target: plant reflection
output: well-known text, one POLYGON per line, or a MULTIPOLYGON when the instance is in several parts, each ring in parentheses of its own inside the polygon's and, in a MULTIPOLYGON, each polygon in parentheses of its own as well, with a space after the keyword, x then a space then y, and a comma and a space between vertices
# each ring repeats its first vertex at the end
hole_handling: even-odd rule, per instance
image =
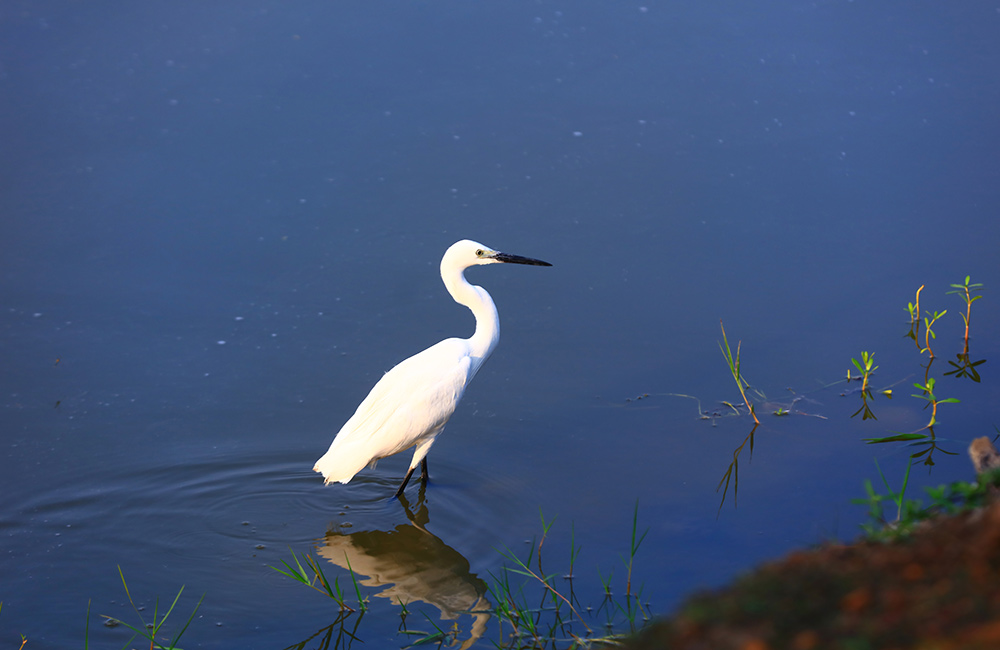
POLYGON ((945 372, 943 376, 954 376, 957 378, 968 378, 977 383, 980 383, 981 378, 975 367, 985 363, 985 359, 976 361, 972 361, 968 353, 957 354, 958 363, 949 360, 948 363, 955 369, 949 372, 945 372))
POLYGON ((910 457, 914 459, 925 457, 923 462, 925 466, 931 467, 935 465, 933 457, 934 452, 941 452, 942 454, 955 456, 959 453, 950 451, 941 447, 934 431, 933 427, 929 426, 925 429, 928 433, 921 439, 911 443, 911 446, 917 449, 910 457))
POLYGON ((930 368, 933 363, 934 359, 930 358, 925 368, 925 382, 922 384, 918 382, 912 385, 922 392, 910 396, 927 401, 925 408, 932 408, 928 423, 916 431, 908 433, 896 433, 890 436, 865 439, 868 444, 875 444, 895 442, 908 442, 917 449, 910 455, 911 459, 923 458, 923 465, 930 467, 935 466, 934 453, 938 451, 947 455, 957 455, 956 452, 949 451, 939 446, 939 442, 934 431, 934 427, 937 423, 937 409, 940 404, 951 403, 958 403, 959 399, 951 398, 939 398, 934 392, 936 381, 930 374, 930 368))
POLYGON ((429 604, 440 610, 442 620, 456 621, 451 631, 444 634, 451 637, 451 646, 461 643, 460 648, 469 648, 485 633, 492 606, 485 597, 487 584, 470 571, 470 565, 467 559, 426 529, 429 517, 422 485, 414 512, 404 494, 398 498, 409 521, 388 531, 374 530, 347 532, 340 530, 330 530, 317 551, 318 555, 356 575, 361 584, 371 587, 387 587, 375 595, 407 608, 417 601, 429 604), (460 632, 457 621, 464 614, 470 614, 472 621, 467 640, 459 641, 460 632))
POLYGON ((731 479, 734 487, 734 507, 738 502, 738 468, 739 456, 745 446, 749 443, 749 451, 750 459, 752 460, 754 441, 754 435, 759 425, 755 424, 747 436, 741 444, 734 449, 733 455, 733 459, 723 477, 720 481, 716 491, 723 488, 723 493, 717 514, 721 513, 721 510, 726 498, 731 479))
POLYGON ((872 410, 868 401, 872 397, 870 391, 861 391, 862 401, 862 406, 850 416, 853 418, 857 416, 860 412, 862 415, 862 419, 867 420, 872 419, 877 421, 877 418, 872 410))
POLYGON ((300 643, 288 647, 284 650, 304 650, 313 641, 318 639, 319 643, 316 647, 326 650, 349 649, 354 641, 363 642, 357 636, 357 631, 363 617, 363 612, 353 619, 353 626, 348 627, 347 622, 351 616, 351 611, 342 611, 333 623, 323 628, 300 643))
MULTIPOLYGON (((876 444, 894 442, 907 442, 917 449, 910 455, 911 459, 923 458, 923 465, 930 467, 935 466, 934 455, 935 451, 948 455, 957 455, 957 453, 940 447, 933 427, 938 423, 937 417, 939 404, 959 403, 958 398, 942 398, 935 394, 935 387, 938 381, 930 374, 935 358, 932 354, 924 367, 924 382, 912 385, 921 392, 910 396, 926 401, 924 408, 931 410, 928 423, 916 431, 907 433, 896 433, 890 436, 865 439, 868 444, 876 444)), ((969 368, 975 375, 972 381, 978 381, 978 374, 973 367, 984 362, 984 361, 975 362, 969 368)), ((968 338, 966 340, 965 356, 968 360, 968 338)), ((943 375, 954 375, 959 371, 952 371, 943 375)), ((949 361, 952 366, 957 365, 949 361)), ((867 399, 864 404, 867 408, 867 399)), ((960 360, 963 355, 959 354, 960 360)))

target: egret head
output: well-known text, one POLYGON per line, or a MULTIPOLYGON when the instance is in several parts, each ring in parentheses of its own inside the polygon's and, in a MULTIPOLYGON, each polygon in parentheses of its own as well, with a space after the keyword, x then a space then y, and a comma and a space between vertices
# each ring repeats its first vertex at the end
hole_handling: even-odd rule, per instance
POLYGON ((456 266, 460 268, 466 268, 470 266, 495 263, 511 263, 541 266, 552 266, 549 263, 539 260, 501 252, 477 242, 469 240, 462 240, 449 247, 442 260, 442 270, 447 266, 456 266))

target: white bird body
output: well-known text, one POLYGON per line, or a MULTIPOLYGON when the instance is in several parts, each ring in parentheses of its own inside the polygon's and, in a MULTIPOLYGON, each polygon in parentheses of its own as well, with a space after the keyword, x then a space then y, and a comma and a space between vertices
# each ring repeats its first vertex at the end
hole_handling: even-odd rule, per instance
POLYGON ((546 262, 500 253, 474 241, 464 240, 450 246, 441 261, 441 275, 448 291, 457 302, 468 307, 476 317, 476 331, 470 339, 448 338, 399 363, 381 378, 338 433, 327 451, 312 468, 323 475, 326 483, 336 482, 347 483, 366 466, 373 466, 380 459, 416 446, 407 475, 396 494, 401 493, 417 465, 423 463, 422 478, 426 480, 426 454, 451 417, 467 386, 499 341, 499 317, 491 296, 481 287, 469 284, 464 277, 464 270, 472 265, 505 262, 549 266, 546 262))
POLYGON ((428 446, 442 430, 455 409, 476 369, 466 351, 466 341, 454 338, 443 341, 400 363, 385 374, 342 428, 324 456, 318 460, 313 469, 323 474, 326 483, 337 482, 348 483, 365 465, 373 467, 378 460, 405 450, 424 440, 428 446), (399 384, 411 387, 405 401, 401 403, 394 391, 399 384), (431 377, 427 367, 441 370, 431 377))

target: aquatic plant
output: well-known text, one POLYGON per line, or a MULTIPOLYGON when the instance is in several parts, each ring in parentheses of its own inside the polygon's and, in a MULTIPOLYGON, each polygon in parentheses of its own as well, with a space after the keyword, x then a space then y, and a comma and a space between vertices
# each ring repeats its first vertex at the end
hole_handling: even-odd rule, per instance
POLYGON ((913 340, 918 350, 922 349, 919 342, 920 314, 920 294, 925 285, 921 285, 916 291, 915 302, 908 303, 906 308, 909 314, 910 320, 910 331, 905 335, 913 340))
MULTIPOLYGON (((867 498, 852 499, 852 503, 868 505, 871 523, 861 524, 863 528, 870 537, 889 526, 897 529, 904 516, 904 505, 910 509, 912 502, 905 501, 905 496, 912 464, 912 458, 909 458, 901 486, 898 492, 894 491, 890 486, 876 460, 874 461, 880 477, 888 493, 882 494, 875 492, 871 480, 865 479, 864 486, 867 494, 867 498), (896 504, 897 510, 895 519, 890 522, 885 519, 883 512, 883 501, 890 501, 896 504)), ((911 512, 907 510, 907 520, 911 519, 911 512)))
POLYGON ((869 480, 865 480, 866 498, 851 499, 853 503, 869 506, 870 521, 861 525, 868 538, 883 541, 890 541, 906 537, 911 534, 918 523, 940 514, 951 515, 985 505, 1000 484, 1000 468, 980 473, 974 482, 961 481, 924 488, 930 502, 925 506, 921 500, 905 498, 910 469, 909 462, 899 492, 891 489, 876 461, 876 465, 888 494, 875 493, 869 480), (888 501, 896 504, 896 518, 890 521, 885 519, 882 503, 888 501))
MULTIPOLYGON (((540 513, 542 529, 540 537, 532 541, 527 557, 523 558, 508 548, 496 549, 505 561, 499 572, 490 574, 493 584, 487 586, 493 605, 482 611, 473 609, 470 614, 487 613, 499 623, 499 641, 493 641, 497 648, 585 648, 611 643, 638 630, 650 617, 649 603, 642 603, 642 588, 635 585, 635 560, 648 531, 640 531, 638 524, 638 503, 635 503, 627 552, 620 556, 624 575, 623 594, 615 594, 614 571, 605 576, 598 571, 604 594, 599 606, 584 606, 574 591, 574 573, 580 549, 575 536, 575 529, 571 529, 568 571, 549 573, 543 561, 543 551, 556 519, 547 519, 540 513)), ((343 629, 344 620, 355 610, 348 605, 336 579, 331 583, 316 559, 308 555, 301 558, 292 550, 292 561, 281 561, 285 568, 271 568, 333 599, 341 609, 337 622, 324 630, 329 640, 340 623, 340 633, 355 639, 356 623, 354 632, 343 629)), ((407 647, 453 645, 457 639, 458 629, 444 629, 423 612, 418 612, 430 627, 424 630, 410 629, 407 619, 413 614, 406 602, 399 602, 400 624, 398 634, 412 638, 407 647)), ((354 572, 349 570, 360 604, 366 603, 354 572)), ((295 648, 304 648, 314 636, 295 648)))
POLYGON ((961 401, 956 398, 951 398, 939 399, 935 396, 934 391, 936 380, 932 377, 926 379, 925 384, 914 383, 914 387, 922 391, 920 394, 913 394, 910 396, 919 398, 928 402, 932 409, 930 419, 928 423, 924 428, 931 429, 937 422, 937 409, 939 404, 950 403, 958 403, 961 401))
MULTIPOLYGON (((570 649, 613 644, 626 635, 634 633, 650 619, 649 605, 642 603, 642 588, 636 589, 633 583, 634 560, 648 531, 638 532, 638 502, 634 509, 628 553, 620 557, 625 570, 624 594, 619 601, 612 586, 614 573, 599 576, 604 589, 603 601, 596 611, 591 606, 583 607, 573 589, 572 571, 563 575, 569 588, 559 586, 556 573, 547 573, 543 565, 542 550, 554 520, 546 522, 542 515, 542 534, 536 544, 533 540, 526 559, 521 559, 508 548, 499 551, 508 562, 498 574, 491 574, 493 585, 489 588, 496 602, 493 612, 500 622, 500 648, 554 648, 566 643, 570 649), (533 606, 525 591, 533 586, 541 590, 536 596, 538 604, 533 606), (515 586, 510 579, 512 574, 528 578, 527 583, 515 586), (599 622, 605 633, 601 635, 595 633, 599 622), (603 617, 602 621, 593 620, 599 615, 603 617), (580 626, 586 631, 581 635, 580 626)), ((571 538, 570 567, 575 563, 579 549, 571 538)))
POLYGON ((934 359, 935 355, 930 346, 930 341, 932 338, 936 339, 936 335, 932 328, 935 322, 947 314, 947 310, 940 312, 934 311, 932 317, 924 317, 925 331, 925 346, 920 352, 928 352, 930 359, 934 359))
MULTIPOLYGON (((861 374, 862 386, 861 390, 862 406, 850 417, 854 417, 859 413, 863 413, 863 420, 874 419, 878 420, 870 407, 868 399, 873 397, 869 385, 869 381, 871 376, 878 367, 874 365, 874 353, 870 353, 866 351, 862 351, 861 356, 861 361, 854 358, 850 359, 861 374)), ((849 369, 847 380, 852 381, 851 373, 849 369)))
POLYGON ((874 353, 870 353, 866 351, 862 351, 861 355, 862 359, 860 362, 856 359, 852 358, 852 362, 862 375, 862 392, 869 392, 869 381, 871 374, 879 367, 874 365, 874 353))
MULTIPOLYGON (((931 410, 930 418, 926 424, 916 431, 908 433, 895 433, 889 436, 865 439, 869 443, 908 442, 920 448, 910 456, 913 460, 925 456, 924 465, 934 466, 933 454, 936 450, 949 455, 957 455, 940 447, 933 427, 938 423, 938 405, 948 403, 959 403, 958 398, 938 398, 935 393, 936 379, 930 375, 935 356, 930 344, 931 339, 936 339, 933 325, 948 312, 940 312, 934 311, 931 316, 925 316, 924 348, 917 344, 921 352, 929 352, 927 364, 922 366, 924 370, 923 381, 912 384, 921 392, 912 396, 926 401, 931 410)), ((948 360, 953 369, 943 376, 966 377, 978 383, 981 379, 977 369, 985 360, 972 361, 969 352, 971 303, 983 296, 974 294, 982 288, 981 284, 971 282, 970 276, 966 276, 963 283, 950 285, 953 290, 946 293, 959 295, 966 307, 962 316, 965 326, 963 351, 957 355, 958 362, 948 360)), ((911 329, 907 336, 917 341, 920 319, 919 300, 923 285, 917 290, 916 302, 906 305, 911 321, 911 329)), ((865 378, 868 361, 863 352, 862 361, 851 359, 865 378)), ((868 420, 867 397, 863 385, 862 392, 864 404, 854 415, 864 410, 868 420)), ((853 379, 848 372, 848 381, 853 379)), ((889 391, 882 392, 891 396, 889 391)))
MULTIPOLYGON (((325 595, 335 601, 342 612, 355 612, 354 608, 347 604, 344 593, 339 584, 339 578, 335 577, 332 583, 327 578, 319 562, 314 558, 306 554, 303 558, 309 569, 308 573, 293 550, 289 548, 295 566, 284 560, 281 561, 285 569, 272 566, 270 568, 303 584, 325 595)), ((349 573, 352 580, 358 603, 358 608, 363 612, 367 610, 367 599, 362 596, 359 583, 347 559, 349 573)))
POLYGON ((964 347, 961 353, 956 354, 958 362, 949 360, 948 363, 955 369, 943 374, 947 376, 953 375, 957 378, 964 377, 978 383, 982 380, 976 367, 985 363, 985 359, 972 361, 969 352, 969 338, 972 302, 982 297, 981 295, 972 296, 973 292, 980 290, 983 285, 978 283, 970 284, 970 276, 966 276, 964 283, 950 285, 954 290, 946 293, 951 294, 957 294, 965 302, 966 308, 965 312, 961 314, 965 325, 964 338, 964 347))
POLYGON ((916 431, 905 433, 896 432, 889 436, 863 439, 869 444, 876 444, 898 442, 908 442, 920 448, 910 455, 910 459, 925 457, 924 464, 928 466, 934 466, 933 454, 936 450, 948 455, 955 455, 957 454, 940 447, 933 427, 938 424, 937 415, 938 405, 946 403, 959 403, 958 398, 950 398, 938 399, 934 392, 936 382, 935 378, 927 376, 923 384, 918 382, 912 385, 923 392, 910 395, 926 401, 931 409, 931 413, 928 423, 916 431))
MULTIPOLYGON (((176 645, 193 620, 204 598, 205 594, 198 601, 187 620, 170 642, 166 646, 157 639, 178 602, 185 588, 181 587, 168 609, 160 616, 159 597, 155 600, 151 622, 147 622, 141 612, 142 608, 136 605, 131 594, 120 565, 118 570, 129 602, 139 621, 139 625, 133 625, 115 617, 102 615, 111 626, 122 625, 131 630, 135 633, 124 646, 128 648, 137 637, 142 637, 150 642, 150 650, 177 650, 176 645)), ((89 620, 90 606, 88 602, 87 619, 84 647, 89 648, 89 620)))
POLYGON ((744 402, 756 424, 760 424, 755 412, 754 405, 746 398, 745 388, 749 388, 749 383, 741 376, 741 367, 740 354, 741 340, 737 345, 735 357, 732 352, 727 337, 722 320, 720 318, 720 327, 722 331, 723 339, 723 343, 719 344, 720 349, 723 353, 730 371, 734 378, 744 402))
POLYGON ((950 284, 953 290, 946 293, 948 294, 957 294, 964 302, 966 306, 966 311, 962 316, 965 326, 964 340, 965 344, 964 354, 968 354, 969 344, 969 328, 971 316, 971 303, 983 297, 980 295, 972 296, 972 293, 981 289, 983 285, 979 283, 970 284, 970 280, 971 276, 967 275, 963 284, 950 284))

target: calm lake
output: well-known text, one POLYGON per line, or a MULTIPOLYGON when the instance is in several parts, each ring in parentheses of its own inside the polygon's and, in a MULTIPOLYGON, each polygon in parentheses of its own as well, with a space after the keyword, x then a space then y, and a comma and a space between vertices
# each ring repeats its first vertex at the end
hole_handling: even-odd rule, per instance
POLYGON ((403 647, 420 637, 399 632, 403 600, 409 630, 457 629, 457 647, 492 648, 504 632, 487 613, 507 549, 524 558, 547 524, 546 569, 566 574, 575 548, 573 589, 582 606, 601 606, 605 581, 622 593, 635 508, 643 540, 632 571, 651 612, 665 615, 692 591, 719 586, 762 561, 830 539, 852 540, 866 518, 864 480, 899 487, 910 456, 929 447, 863 440, 922 430, 931 414, 914 383, 936 378, 937 415, 936 448, 914 460, 908 492, 973 476, 965 450, 973 438, 998 435, 1000 325, 1000 121, 1000 11, 995 3, 843 0, 690 3, 642 2, 154 2, 136 3, 16 2, 0 12, 0 647, 82 648, 88 619, 90 648, 121 648, 132 632, 103 624, 107 615, 137 625, 120 574, 147 620, 185 588, 165 632, 174 635, 205 595, 180 644, 184 648, 403 647), (390 500, 411 454, 385 459, 347 484, 326 486, 310 468, 376 381, 394 364, 446 337, 472 335, 473 317, 447 295, 437 271, 444 249, 464 238, 553 263, 551 268, 497 265, 469 270, 467 278, 489 290, 500 312, 502 339, 429 455, 430 485, 390 500), (314 556, 357 604, 348 561, 370 610, 340 619, 336 603, 274 570, 294 554, 314 556), (753 420, 725 405, 742 401, 720 350, 722 320, 762 421, 749 442, 753 420), (964 301, 947 291, 967 277, 983 286, 971 310, 969 357, 982 381, 949 373, 965 346, 964 301), (843 380, 863 351, 875 352, 873 418, 863 419, 860 384, 843 380), (921 286, 922 317, 948 310, 915 345, 906 307, 921 286))

